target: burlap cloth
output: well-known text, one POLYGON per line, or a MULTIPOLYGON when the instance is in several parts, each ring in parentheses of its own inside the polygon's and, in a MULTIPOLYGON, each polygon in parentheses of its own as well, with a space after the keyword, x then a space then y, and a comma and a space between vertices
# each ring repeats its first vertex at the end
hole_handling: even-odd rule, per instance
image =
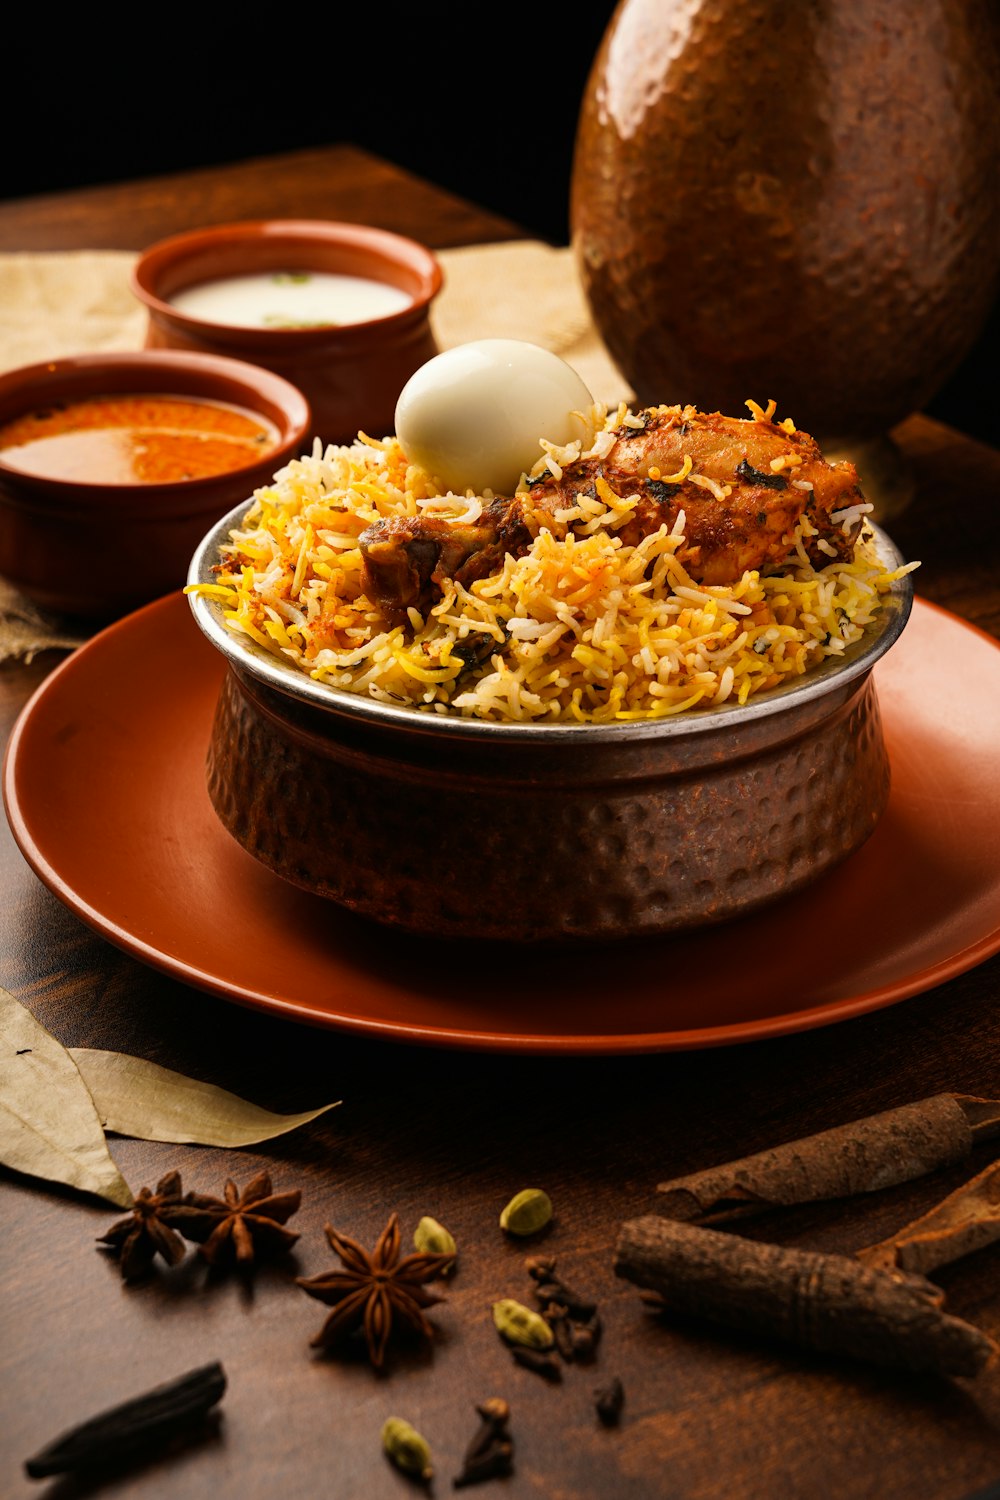
MULTIPOLYGON (((610 403, 631 399, 631 391, 613 365, 591 321, 570 251, 531 240, 439 251, 445 284, 430 313, 436 337, 442 349, 473 339, 492 337, 522 338, 555 351, 577 370, 596 399, 610 403)), ((128 272, 135 257, 131 252, 81 251, 57 253, 0 254, 0 371, 64 355, 141 348, 145 337, 145 310, 137 304, 128 286, 128 272)), ((87 638, 73 623, 44 614, 0 578, 0 662, 12 658, 29 659, 40 650, 52 647, 71 649, 87 638)))

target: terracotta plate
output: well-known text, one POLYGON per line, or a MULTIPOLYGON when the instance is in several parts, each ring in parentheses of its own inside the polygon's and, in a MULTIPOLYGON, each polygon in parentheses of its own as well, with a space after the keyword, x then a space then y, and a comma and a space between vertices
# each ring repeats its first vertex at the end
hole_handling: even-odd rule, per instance
POLYGON ((288 885, 259 865, 220 827, 203 785, 205 749, 224 664, 194 624, 186 597, 170 595, 111 625, 54 670, 22 711, 7 751, 3 791, 11 828, 25 857, 44 883, 86 923, 138 959, 207 992, 303 1022, 433 1045, 492 1050, 616 1053, 688 1049, 732 1043, 818 1027, 903 1000, 963 972, 1000 950, 1000 782, 995 751, 1000 742, 1000 642, 919 597, 904 635, 875 671, 894 777, 889 807, 873 837, 855 856, 816 884, 760 914, 682 936, 543 952, 419 939, 382 928, 288 885))

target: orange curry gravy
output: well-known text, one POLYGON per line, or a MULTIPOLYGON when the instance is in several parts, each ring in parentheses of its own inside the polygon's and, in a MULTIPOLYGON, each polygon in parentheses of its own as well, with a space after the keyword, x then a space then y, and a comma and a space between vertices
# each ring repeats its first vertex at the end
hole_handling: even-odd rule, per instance
POLYGON ((252 464, 278 446, 279 431, 268 419, 237 405, 199 398, 137 393, 86 398, 51 404, 0 425, 0 457, 11 467, 41 478, 113 485, 163 484, 218 475, 252 464))

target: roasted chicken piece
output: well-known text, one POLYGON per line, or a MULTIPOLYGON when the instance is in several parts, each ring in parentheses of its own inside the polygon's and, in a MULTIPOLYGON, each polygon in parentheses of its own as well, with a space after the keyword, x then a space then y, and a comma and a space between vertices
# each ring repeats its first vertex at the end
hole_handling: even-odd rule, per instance
POLYGON ((804 517, 815 530, 802 539, 808 557, 817 565, 851 557, 863 520, 859 513, 848 525, 831 517, 865 502, 854 465, 827 463, 813 437, 763 416, 747 421, 678 407, 656 407, 637 413, 643 427, 617 427, 614 446, 602 458, 584 458, 565 467, 558 479, 548 472, 512 497, 496 498, 474 524, 451 523, 439 517, 392 518, 369 526, 359 537, 369 593, 390 616, 413 606, 423 610, 436 601, 448 577, 465 586, 499 571, 506 554, 523 555, 542 524, 558 529, 558 512, 573 507, 579 494, 594 498, 601 479, 621 498, 638 495, 638 504, 617 535, 629 546, 663 526, 672 527, 683 509, 685 542, 676 555, 693 579, 708 585, 732 584, 748 570, 776 572, 795 550, 795 527, 804 517))

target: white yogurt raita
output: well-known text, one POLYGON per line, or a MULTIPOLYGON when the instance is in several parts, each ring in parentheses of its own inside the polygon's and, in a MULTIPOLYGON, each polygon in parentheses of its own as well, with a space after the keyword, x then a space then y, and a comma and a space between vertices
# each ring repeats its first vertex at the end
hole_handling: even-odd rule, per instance
POLYGON ((402 289, 373 279, 341 274, 295 270, 266 272, 215 279, 184 288, 168 299, 175 309, 191 317, 220 325, 268 329, 333 326, 367 321, 392 314, 406 307, 413 299, 402 289))

